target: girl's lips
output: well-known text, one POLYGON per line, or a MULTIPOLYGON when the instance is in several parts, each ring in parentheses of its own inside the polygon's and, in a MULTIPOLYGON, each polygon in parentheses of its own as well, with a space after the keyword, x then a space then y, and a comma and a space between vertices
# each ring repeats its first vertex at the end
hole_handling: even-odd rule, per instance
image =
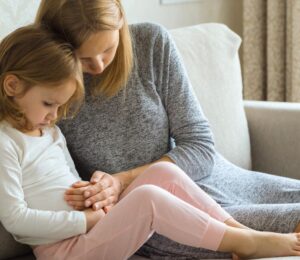
POLYGON ((50 123, 42 123, 38 125, 44 127, 49 126, 50 123))

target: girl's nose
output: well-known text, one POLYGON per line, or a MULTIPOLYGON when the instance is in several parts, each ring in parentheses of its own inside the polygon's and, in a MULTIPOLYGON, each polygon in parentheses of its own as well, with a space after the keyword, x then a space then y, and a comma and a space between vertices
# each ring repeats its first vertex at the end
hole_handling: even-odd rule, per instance
POLYGON ((55 120, 57 117, 58 110, 56 109, 52 111, 48 114, 48 119, 53 120, 55 120))

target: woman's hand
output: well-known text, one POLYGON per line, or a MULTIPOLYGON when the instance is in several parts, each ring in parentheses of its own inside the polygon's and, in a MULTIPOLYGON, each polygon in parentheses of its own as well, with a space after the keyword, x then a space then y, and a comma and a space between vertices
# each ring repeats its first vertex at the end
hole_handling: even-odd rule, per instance
POLYGON ((92 206, 94 210, 100 209, 104 209, 106 214, 118 200, 120 194, 122 190, 121 178, 113 176, 109 174, 99 171, 97 171, 92 175, 91 182, 83 181, 79 181, 74 183, 71 188, 66 191, 64 198, 70 206, 71 206, 76 210, 83 210, 92 206))
POLYGON ((150 164, 146 164, 133 169, 117 173, 113 175, 108 174, 104 172, 98 171, 94 172, 90 182, 84 181, 79 181, 73 184, 72 187, 65 192, 65 199, 68 203, 72 207, 77 210, 83 210, 91 206, 95 210, 99 209, 103 209, 107 213, 118 201, 120 194, 130 185, 132 181, 142 173, 150 166, 155 163, 160 161, 164 161, 173 162, 169 157, 163 156, 162 158, 150 164))
POLYGON ((117 202, 122 191, 122 186, 121 179, 112 175, 99 171, 95 171, 92 176, 90 183, 91 185, 87 186, 83 193, 85 199, 84 206, 89 208, 91 205, 94 210, 101 209, 103 208, 106 212, 117 202))

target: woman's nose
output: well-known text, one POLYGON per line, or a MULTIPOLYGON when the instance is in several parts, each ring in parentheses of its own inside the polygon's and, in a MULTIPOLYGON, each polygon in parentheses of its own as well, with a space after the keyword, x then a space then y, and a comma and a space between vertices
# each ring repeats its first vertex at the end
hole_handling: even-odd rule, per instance
POLYGON ((93 62, 92 67, 92 69, 91 67, 93 73, 96 74, 101 74, 104 70, 105 67, 102 57, 98 56, 100 57, 96 57, 93 62))

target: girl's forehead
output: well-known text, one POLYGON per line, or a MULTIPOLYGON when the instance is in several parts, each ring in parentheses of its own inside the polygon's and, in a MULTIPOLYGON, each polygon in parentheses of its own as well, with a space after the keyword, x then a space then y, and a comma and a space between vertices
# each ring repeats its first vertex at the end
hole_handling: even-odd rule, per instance
POLYGON ((55 84, 40 84, 35 86, 34 90, 39 92, 43 95, 46 95, 50 97, 58 97, 62 96, 66 93, 75 91, 75 90, 77 86, 77 82, 75 79, 71 78, 55 84))

